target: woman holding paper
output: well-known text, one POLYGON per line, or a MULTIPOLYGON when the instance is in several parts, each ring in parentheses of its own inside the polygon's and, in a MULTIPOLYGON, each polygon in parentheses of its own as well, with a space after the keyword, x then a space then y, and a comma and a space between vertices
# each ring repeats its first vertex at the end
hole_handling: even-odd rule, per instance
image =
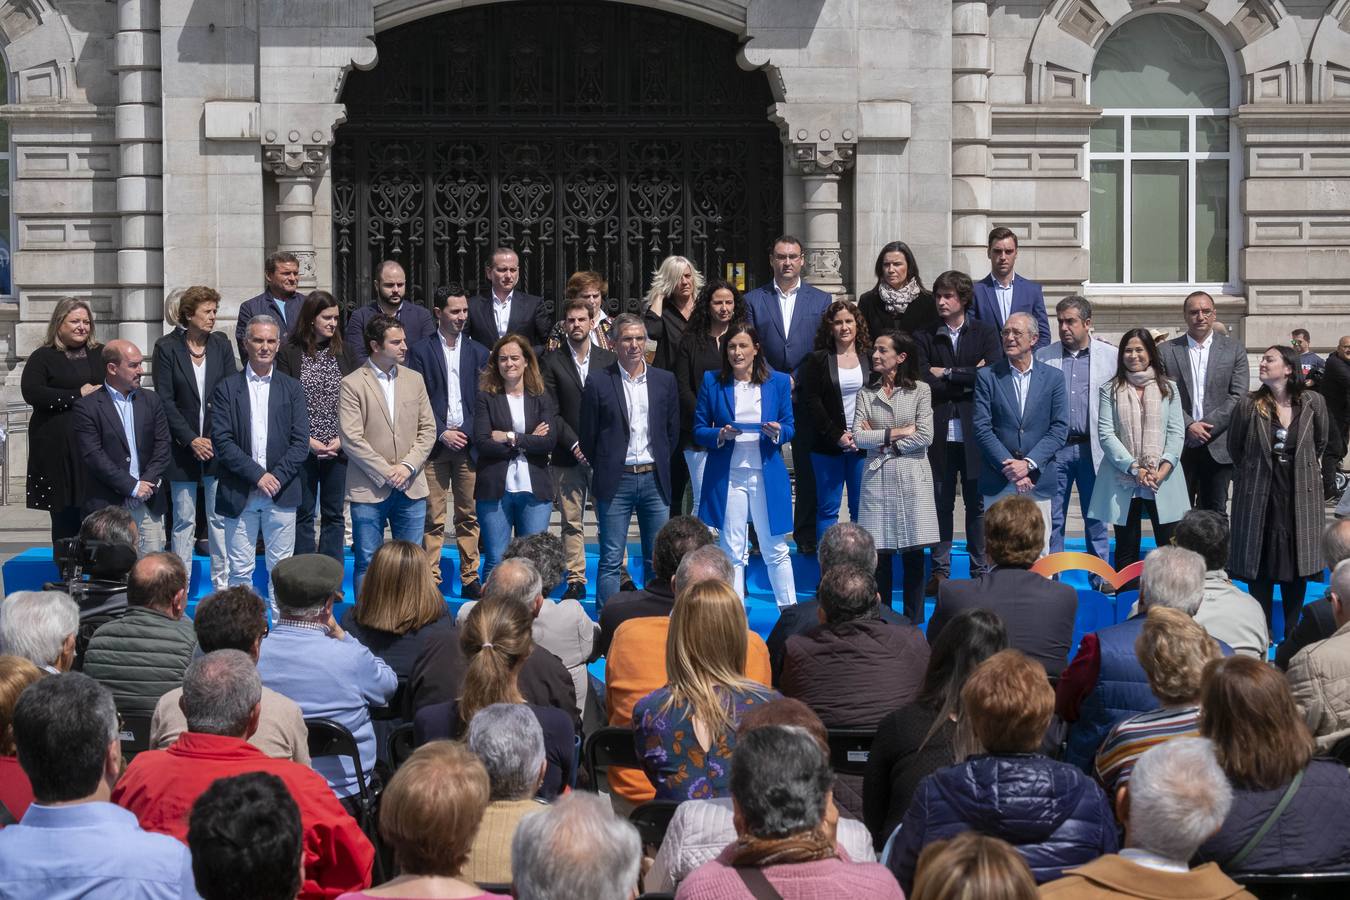
POLYGON ((723 343, 721 371, 706 372, 699 394, 694 422, 694 440, 709 451, 703 479, 699 517, 719 530, 721 546, 734 564, 737 592, 745 597, 745 568, 748 561, 748 523, 753 519, 777 604, 782 607, 796 603, 795 585, 786 536, 793 526, 791 487, 780 449, 795 433, 789 376, 773 371, 760 353, 760 342, 753 327, 738 323, 727 330, 723 343))

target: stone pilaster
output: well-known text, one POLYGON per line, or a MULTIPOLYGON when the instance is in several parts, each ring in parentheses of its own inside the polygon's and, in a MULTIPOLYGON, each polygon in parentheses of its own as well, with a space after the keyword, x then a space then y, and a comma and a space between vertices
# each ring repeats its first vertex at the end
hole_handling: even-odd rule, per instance
POLYGON ((327 164, 330 147, 323 145, 272 144, 263 146, 263 164, 276 180, 278 196, 275 212, 278 224, 277 250, 294 253, 299 262, 301 289, 310 290, 318 286, 314 225, 316 188, 327 164))
POLYGON ((992 195, 989 142, 991 133, 991 111, 989 101, 990 55, 988 0, 958 0, 953 4, 952 41, 952 248, 959 268, 964 267, 977 277, 983 266, 978 265, 986 246, 992 195))
POLYGON ((840 221, 845 209, 840 198, 841 175, 852 166, 856 149, 854 131, 845 128, 835 141, 832 131, 827 126, 814 132, 805 127, 791 129, 788 144, 791 167, 799 174, 803 192, 802 211, 804 252, 804 275, 816 286, 830 294, 841 295, 846 294, 843 253, 840 237, 840 221))

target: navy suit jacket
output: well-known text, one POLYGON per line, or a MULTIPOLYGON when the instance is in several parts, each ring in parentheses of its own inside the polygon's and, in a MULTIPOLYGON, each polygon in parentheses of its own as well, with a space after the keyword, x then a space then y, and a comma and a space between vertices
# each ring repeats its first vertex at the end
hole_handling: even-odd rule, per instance
POLYGON ((212 436, 218 460, 218 488, 216 508, 221 515, 232 519, 241 515, 258 480, 268 472, 280 482, 281 488, 271 501, 279 508, 296 508, 301 503, 302 483, 298 476, 309 453, 310 426, 304 393, 299 381, 273 368, 268 400, 267 468, 262 468, 252 457, 251 411, 246 369, 230 375, 218 385, 212 398, 211 421, 212 436))
POLYGON ((1047 499, 1054 491, 1053 457, 1064 445, 1068 435, 1068 413, 1066 383, 1061 371, 1044 363, 1034 362, 1024 412, 1019 412, 1010 362, 1004 359, 978 370, 972 424, 985 462, 980 475, 980 491, 986 496, 998 494, 1009 485, 1001 470, 1005 459, 1022 458, 1034 461, 1041 474, 1033 492, 1035 499, 1047 499))
MULTIPOLYGON (((1039 335, 1034 349, 1047 346, 1051 343, 1052 338, 1041 285, 1014 273, 1013 284, 1013 296, 1010 313, 1023 312, 1031 314, 1037 323, 1039 335)), ((995 290, 995 281, 992 273, 974 284, 975 301, 970 312, 975 318, 993 325, 997 331, 1001 332, 1004 322, 1001 316, 995 290)))
POLYGON ((281 325, 281 344, 284 346, 299 317, 306 296, 298 292, 284 302, 284 315, 277 302, 278 301, 266 291, 242 303, 238 312, 235 336, 240 360, 247 361, 244 342, 249 321, 256 315, 269 315, 277 319, 281 325))
POLYGON ((749 291, 744 298, 748 322, 755 328, 760 340, 761 351, 772 368, 795 377, 798 369, 806 357, 813 349, 817 328, 832 300, 830 295, 808 284, 803 280, 800 284, 796 298, 789 335, 785 340, 781 308, 772 282, 749 291))
MULTIPOLYGON (((619 361, 600 369, 591 371, 583 391, 578 436, 582 451, 592 468, 593 491, 597 499, 608 502, 614 498, 627 455, 630 426, 619 361)), ((649 445, 656 469, 657 482, 665 501, 671 503, 670 460, 679 443, 680 424, 678 391, 673 373, 646 365, 649 418, 649 445)))
MULTIPOLYGON (((130 452, 122 423, 106 387, 76 400, 73 412, 73 430, 79 454, 88 470, 81 513, 85 516, 103 507, 127 505, 138 480, 129 474, 130 452)), ((132 397, 136 442, 140 472, 139 480, 157 486, 146 505, 154 514, 162 514, 166 506, 167 485, 157 484, 164 479, 171 455, 171 436, 162 400, 154 392, 137 388, 132 397)))
MULTIPOLYGON (((446 429, 446 417, 448 402, 448 374, 440 334, 436 332, 409 348, 406 364, 422 375, 435 420, 437 439, 430 458, 434 459, 449 449, 438 439, 446 429)), ((463 423, 458 429, 471 439, 468 448, 474 454, 473 436, 475 398, 478 391, 479 377, 488 363, 490 351, 464 333, 459 336, 460 352, 459 384, 463 423)))
MULTIPOLYGON (((553 324, 552 317, 542 298, 517 290, 512 293, 507 332, 521 335, 530 343, 537 357, 543 356, 553 324)), ((495 346, 498 336, 492 305, 494 299, 489 295, 469 298, 469 319, 466 329, 467 333, 488 349, 495 346)))

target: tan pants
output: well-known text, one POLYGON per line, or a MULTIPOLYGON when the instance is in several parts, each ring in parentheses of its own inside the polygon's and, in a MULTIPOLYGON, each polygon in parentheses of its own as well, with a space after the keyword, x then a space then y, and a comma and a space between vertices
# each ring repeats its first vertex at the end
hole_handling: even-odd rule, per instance
POLYGON ((586 569, 584 527, 584 513, 590 485, 591 470, 588 465, 579 463, 574 466, 552 466, 556 500, 555 504, 560 511, 561 531, 568 582, 586 584, 586 569))
POLYGON ((441 582, 440 560, 446 528, 447 492, 453 492, 453 523, 460 559, 461 583, 469 583, 479 581, 479 525, 476 517, 474 494, 476 475, 474 465, 466 451, 450 451, 441 447, 439 454, 425 466, 430 489, 428 497, 423 542, 436 582, 441 582))

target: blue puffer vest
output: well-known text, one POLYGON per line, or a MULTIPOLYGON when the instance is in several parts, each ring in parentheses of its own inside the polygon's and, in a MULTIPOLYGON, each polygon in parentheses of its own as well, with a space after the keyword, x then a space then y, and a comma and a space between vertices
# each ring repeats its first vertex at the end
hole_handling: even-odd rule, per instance
MULTIPOLYGON (((1139 615, 1122 622, 1097 631, 1100 657, 1100 666, 1096 684, 1082 703, 1078 720, 1070 726, 1064 761, 1077 766, 1090 774, 1093 772, 1096 752, 1113 726, 1123 719, 1159 708, 1160 704, 1150 687, 1145 673, 1135 653, 1135 642, 1142 630, 1146 616, 1139 615)), ((1220 640, 1219 645, 1224 656, 1233 654, 1231 648, 1220 640)))

